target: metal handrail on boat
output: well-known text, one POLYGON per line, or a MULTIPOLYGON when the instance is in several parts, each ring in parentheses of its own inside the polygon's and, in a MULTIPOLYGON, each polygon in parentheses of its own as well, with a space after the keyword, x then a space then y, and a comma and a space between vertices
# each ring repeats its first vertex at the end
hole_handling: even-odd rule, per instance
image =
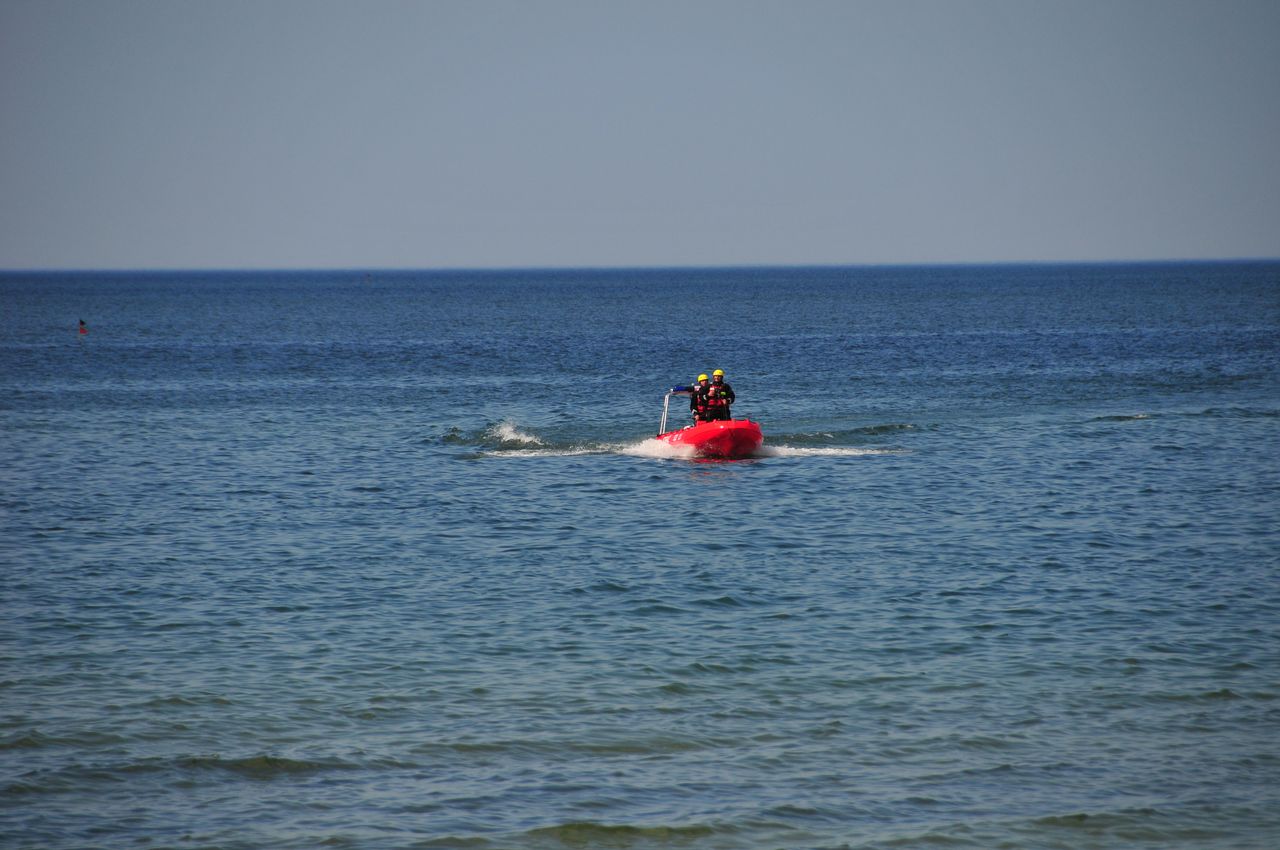
POLYGON ((664 396, 663 403, 663 408, 658 437, 667 432, 667 427, 669 403, 670 399, 673 395, 687 396, 692 395, 692 389, 684 386, 672 387, 664 396))

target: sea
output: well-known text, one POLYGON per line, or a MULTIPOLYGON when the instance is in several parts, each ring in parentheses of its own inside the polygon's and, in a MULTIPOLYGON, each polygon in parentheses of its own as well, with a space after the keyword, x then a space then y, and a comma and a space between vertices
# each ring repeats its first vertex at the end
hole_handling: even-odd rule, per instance
MULTIPOLYGON (((1141 264, 453 271, 7 272, 0 276, 0 844, 5 850, 343 848, 835 850, 839 848, 1258 848, 1280 847, 1280 261, 1141 264), (719 367, 736 392, 735 416, 760 422, 766 439, 757 457, 716 462, 681 456, 655 440, 666 391, 719 367)), ((688 401, 676 396, 671 422, 687 423, 688 401)))

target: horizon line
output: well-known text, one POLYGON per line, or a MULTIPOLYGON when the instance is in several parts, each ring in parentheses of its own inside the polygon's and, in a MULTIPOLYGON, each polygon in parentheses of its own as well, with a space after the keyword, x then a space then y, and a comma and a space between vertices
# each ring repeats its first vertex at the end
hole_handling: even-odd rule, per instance
POLYGON ((923 262, 739 263, 580 265, 410 266, 330 266, 324 267, 290 266, 160 266, 147 267, 113 266, 24 267, 0 268, 0 275, 43 274, 144 274, 231 273, 484 273, 519 272, 657 271, 691 271, 772 269, 967 268, 1022 266, 1060 266, 1209 265, 1235 263, 1280 263, 1280 256, 1244 256, 1239 257, 1043 260, 935 261, 923 262))

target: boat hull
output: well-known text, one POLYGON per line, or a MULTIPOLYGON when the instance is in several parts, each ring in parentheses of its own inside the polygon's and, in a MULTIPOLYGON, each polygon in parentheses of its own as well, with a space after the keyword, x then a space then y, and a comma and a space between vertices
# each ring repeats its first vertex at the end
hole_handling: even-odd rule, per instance
POLYGON ((701 423, 659 435, 657 439, 674 446, 689 446, 697 456, 728 459, 751 457, 763 443, 763 435, 759 424, 748 420, 725 420, 701 423))

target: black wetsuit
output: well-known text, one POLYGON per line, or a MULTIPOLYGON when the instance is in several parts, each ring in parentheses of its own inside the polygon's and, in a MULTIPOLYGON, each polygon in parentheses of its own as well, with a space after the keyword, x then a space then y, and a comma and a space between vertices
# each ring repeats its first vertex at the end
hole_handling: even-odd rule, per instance
POLYGON ((731 419, 730 406, 735 400, 734 391, 728 383, 723 381, 717 382, 713 380, 703 391, 706 399, 707 421, 726 420, 731 419))
POLYGON ((690 409, 692 417, 696 422, 708 421, 706 416, 707 410, 707 404, 706 391, 709 385, 705 386, 700 383, 695 383, 691 388, 690 409))

